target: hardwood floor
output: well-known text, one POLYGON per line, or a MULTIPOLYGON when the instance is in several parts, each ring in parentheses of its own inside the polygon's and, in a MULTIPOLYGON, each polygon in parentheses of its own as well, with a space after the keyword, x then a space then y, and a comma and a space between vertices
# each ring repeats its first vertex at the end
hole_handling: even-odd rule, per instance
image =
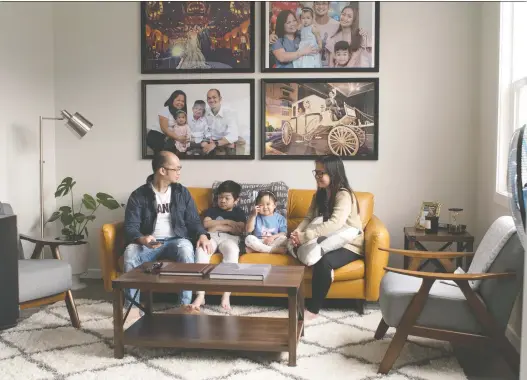
MULTIPOLYGON (((454 347, 454 351, 459 362, 469 380, 515 380, 519 377, 514 375, 509 367, 501 357, 494 352, 480 351, 475 351, 471 348, 459 347, 454 347)), ((84 289, 72 292, 75 298, 79 298, 112 301, 112 293, 106 292, 104 289, 102 280, 94 279, 82 279, 88 286, 84 289)), ((248 303, 256 305, 282 306, 287 308, 287 299, 260 297, 262 298, 242 297, 233 297, 230 301, 234 304, 241 304, 248 303)), ((327 304, 333 307, 349 307, 351 301, 343 300, 328 300, 327 304)), ((26 318, 39 310, 38 309, 27 309, 21 311, 21 317, 26 318)), ((207 296, 211 303, 220 303, 220 296, 207 296)), ((364 309, 378 309, 377 303, 367 303, 364 309)), ((174 296, 170 295, 158 295, 158 297, 164 298, 174 296)), ((156 296, 154 300, 158 300, 156 296)))

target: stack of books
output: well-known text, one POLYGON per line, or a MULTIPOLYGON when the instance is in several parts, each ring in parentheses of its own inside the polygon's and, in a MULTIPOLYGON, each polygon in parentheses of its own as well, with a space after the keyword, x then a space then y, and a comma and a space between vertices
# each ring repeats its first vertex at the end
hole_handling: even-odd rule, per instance
POLYGON ((182 276, 188 276, 203 277, 215 266, 212 264, 184 263, 170 262, 163 262, 163 266, 159 269, 157 273, 161 275, 182 276))

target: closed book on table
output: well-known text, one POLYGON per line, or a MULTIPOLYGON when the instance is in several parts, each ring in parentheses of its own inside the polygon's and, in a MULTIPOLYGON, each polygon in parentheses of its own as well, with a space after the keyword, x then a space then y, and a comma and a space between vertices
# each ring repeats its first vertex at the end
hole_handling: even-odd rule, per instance
POLYGON ((187 263, 163 262, 163 266, 157 271, 160 275, 185 276, 190 276, 203 277, 212 268, 212 264, 187 263))
POLYGON ((245 280, 264 280, 270 271, 271 269, 271 264, 251 264, 229 263, 220 263, 211 270, 209 276, 210 279, 222 279, 245 280))

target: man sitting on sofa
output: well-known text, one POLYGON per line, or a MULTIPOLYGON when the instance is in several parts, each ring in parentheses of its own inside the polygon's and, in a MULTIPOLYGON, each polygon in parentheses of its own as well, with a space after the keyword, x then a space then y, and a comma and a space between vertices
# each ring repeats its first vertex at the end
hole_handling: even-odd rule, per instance
MULTIPOLYGON (((179 262, 194 263, 194 248, 191 241, 197 241, 197 246, 212 254, 212 246, 210 242, 210 236, 204 228, 199 217, 195 203, 187 188, 179 183, 181 168, 180 160, 175 154, 167 151, 160 151, 153 156, 152 163, 153 174, 148 177, 145 184, 138 188, 130 195, 126 208, 124 222, 124 235, 126 247, 124 253, 124 271, 127 272, 145 263, 165 258, 179 262)), ((129 288, 125 306, 129 307, 131 298, 139 304, 139 292, 129 288)), ((192 291, 181 291, 180 302, 184 305, 190 304, 192 296, 192 291)), ((141 313, 139 309, 134 307, 130 312, 130 318, 138 318, 141 313)), ((187 306, 184 310, 191 310, 187 306)))

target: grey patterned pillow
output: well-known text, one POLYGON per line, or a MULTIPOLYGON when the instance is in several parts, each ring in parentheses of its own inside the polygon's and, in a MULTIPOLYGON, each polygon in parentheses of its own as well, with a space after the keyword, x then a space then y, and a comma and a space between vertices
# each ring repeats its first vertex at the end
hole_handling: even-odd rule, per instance
MULTIPOLYGON (((260 184, 238 183, 243 187, 239 198, 238 205, 245 213, 248 216, 253 205, 256 197, 259 191, 265 190, 273 192, 277 199, 277 204, 276 211, 282 215, 287 219, 288 186, 283 182, 273 182, 265 184, 260 184)), ((212 186, 213 194, 213 205, 217 206, 217 196, 216 191, 218 187, 223 181, 214 181, 212 186)))

